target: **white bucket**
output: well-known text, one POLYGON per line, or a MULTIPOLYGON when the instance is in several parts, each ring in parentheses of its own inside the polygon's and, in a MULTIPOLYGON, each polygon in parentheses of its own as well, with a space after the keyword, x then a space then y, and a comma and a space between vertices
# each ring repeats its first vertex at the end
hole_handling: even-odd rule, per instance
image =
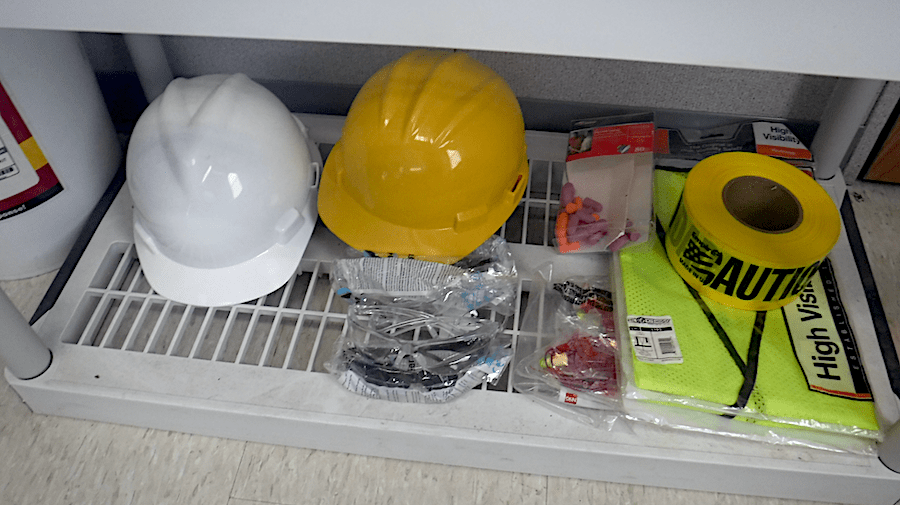
POLYGON ((0 173, 0 280, 20 279, 48 272, 60 267, 94 206, 99 200, 115 173, 121 159, 121 147, 95 77, 76 33, 35 30, 0 29, 0 173))

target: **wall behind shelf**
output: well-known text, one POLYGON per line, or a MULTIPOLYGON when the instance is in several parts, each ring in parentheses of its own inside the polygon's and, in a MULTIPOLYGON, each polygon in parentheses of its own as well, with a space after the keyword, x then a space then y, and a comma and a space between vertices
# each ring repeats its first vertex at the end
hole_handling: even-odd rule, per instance
MULTIPOLYGON (((683 111, 765 118, 783 118, 818 123, 838 79, 830 77, 781 72, 499 52, 471 51, 472 56, 503 75, 521 101, 528 129, 566 131, 572 119, 650 109, 683 111)), ((243 72, 273 90, 295 112, 344 115, 360 86, 382 66, 409 51, 411 47, 181 36, 162 36, 162 43, 174 75, 187 77, 211 73, 243 72)), ((89 58, 102 80, 117 124, 126 131, 147 104, 141 102, 132 65, 121 34, 86 33, 81 35, 89 58)), ((848 157, 846 173, 857 174, 887 118, 878 111, 897 103, 895 89, 900 83, 892 83, 857 138, 861 140, 848 157)))
MULTIPOLYGON (((637 108, 666 109, 817 121, 836 82, 836 78, 786 73, 584 58, 474 51, 469 54, 492 68, 505 78, 520 99, 596 107, 598 111, 637 108)), ((321 112, 343 114, 359 87, 380 67, 409 51, 410 47, 171 36, 161 38, 175 76, 242 72, 255 79, 275 83, 285 90, 293 83, 323 90, 335 90, 328 106, 335 110, 294 110, 298 112, 321 112)), ((82 35, 88 55, 97 72, 107 74, 134 72, 120 35, 91 33, 82 35)), ((288 96, 288 100, 302 104, 303 99, 288 96)))

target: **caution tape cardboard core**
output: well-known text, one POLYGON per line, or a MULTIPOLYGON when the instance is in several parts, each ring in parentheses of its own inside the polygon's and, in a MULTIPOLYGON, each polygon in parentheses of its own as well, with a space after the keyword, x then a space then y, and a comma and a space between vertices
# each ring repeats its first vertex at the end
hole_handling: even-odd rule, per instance
POLYGON ((735 152, 715 155, 698 163, 690 173, 666 238, 667 254, 674 268, 685 281, 703 295, 717 302, 745 310, 769 310, 786 305, 798 296, 837 241, 841 224, 839 212, 825 190, 810 177, 787 163, 760 154, 735 152))
POLYGON ((742 176, 729 181, 724 187, 722 197, 726 208, 732 216, 742 223, 758 231, 773 233, 779 233, 788 232, 796 228, 802 221, 802 207, 796 197, 786 188, 776 181, 756 176, 742 176))

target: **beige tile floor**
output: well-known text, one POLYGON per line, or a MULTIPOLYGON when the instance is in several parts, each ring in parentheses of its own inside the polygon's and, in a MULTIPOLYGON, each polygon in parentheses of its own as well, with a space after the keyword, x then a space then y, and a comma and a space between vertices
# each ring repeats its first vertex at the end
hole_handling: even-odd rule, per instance
MULTIPOLYGON (((419 463, 267 445, 33 414, 4 380, 0 379, 0 504, 168 504, 287 505, 314 503, 377 503, 402 504, 511 503, 561 505, 584 504, 696 504, 761 505, 813 503, 558 478, 419 463)), ((900 248, 895 247, 900 230, 900 187, 856 182, 850 189, 860 227, 894 339, 900 344, 900 272, 900 248)), ((30 316, 53 277, 47 275, 24 281, 0 283, 22 312, 30 316)))

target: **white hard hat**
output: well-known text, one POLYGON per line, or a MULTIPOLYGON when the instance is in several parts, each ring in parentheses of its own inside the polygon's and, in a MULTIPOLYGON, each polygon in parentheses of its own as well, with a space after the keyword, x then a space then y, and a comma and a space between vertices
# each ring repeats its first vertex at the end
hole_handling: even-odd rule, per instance
POLYGON ((130 139, 126 161, 127 184, 134 201, 134 238, 138 257, 150 286, 159 294, 182 303, 205 306, 233 305, 257 298, 278 289, 294 275, 305 250, 316 221, 316 177, 306 130, 275 95, 243 74, 174 79, 141 116, 130 139))

